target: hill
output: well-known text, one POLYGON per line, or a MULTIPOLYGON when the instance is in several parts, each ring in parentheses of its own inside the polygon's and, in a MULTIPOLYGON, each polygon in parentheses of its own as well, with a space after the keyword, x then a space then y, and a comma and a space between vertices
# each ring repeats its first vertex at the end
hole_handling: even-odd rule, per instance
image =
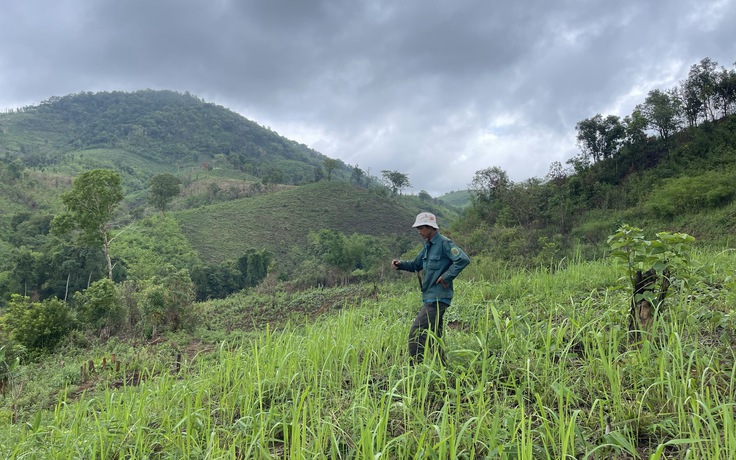
MULTIPOLYGON (((206 102, 190 94, 165 91, 144 90, 133 92, 115 92, 81 93, 52 98, 39 104, 0 114, 0 154, 8 161, 18 159, 27 167, 73 175, 81 170, 106 167, 118 170, 125 175, 124 181, 129 190, 145 188, 147 180, 153 175, 162 172, 179 173, 187 168, 228 169, 239 172, 244 179, 261 179, 271 176, 275 182, 297 184, 315 181, 315 168, 321 169, 327 157, 221 106, 206 102)), ((340 180, 349 177, 351 169, 339 161, 332 177, 340 180)))
MULTIPOLYGON (((125 234, 112 249, 118 256, 115 281, 124 281, 129 274, 156 273, 155 263, 193 270, 199 261, 215 264, 241 257, 247 249, 267 250, 285 264, 301 262, 306 252, 308 232, 329 229, 348 235, 358 233, 389 239, 392 253, 416 242, 410 227, 414 214, 425 209, 423 200, 392 196, 362 171, 348 183, 355 170, 219 106, 207 103, 190 94, 149 90, 133 92, 84 93, 52 98, 37 105, 0 114, 0 304, 14 293, 30 293, 41 298, 56 296, 66 298, 100 277, 96 252, 75 247, 71 238, 61 239, 50 233, 52 218, 62 210, 60 196, 71 187, 77 174, 93 169, 112 169, 121 176, 125 197, 111 225, 125 234), (166 220, 145 220, 156 212, 147 203, 149 179, 165 172, 180 178, 182 189, 169 208, 181 224, 183 234, 166 220), (151 259, 145 266, 135 261, 136 256, 151 259)), ((440 204, 426 202, 449 222, 454 213, 440 204)))
POLYGON ((451 191, 444 194, 436 198, 439 200, 450 206, 462 209, 470 206, 471 202, 471 192, 468 190, 461 190, 457 191, 451 191))
POLYGON ((175 216, 184 233, 206 262, 218 262, 242 253, 249 248, 266 249, 283 258, 295 247, 306 248, 308 232, 330 229, 347 234, 357 233, 386 237, 407 238, 416 237, 411 228, 414 216, 420 210, 407 207, 400 200, 390 199, 369 190, 357 188, 344 182, 319 182, 264 195, 221 203, 206 207, 176 212, 175 216))

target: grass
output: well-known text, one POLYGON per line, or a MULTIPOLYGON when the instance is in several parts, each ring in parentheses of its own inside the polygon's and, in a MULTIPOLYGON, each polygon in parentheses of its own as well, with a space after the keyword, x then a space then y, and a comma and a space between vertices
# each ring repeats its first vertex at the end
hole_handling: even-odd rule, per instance
MULTIPOLYGON (((0 448, 7 458, 196 458, 219 459, 262 458, 614 458, 731 458, 736 449, 734 343, 734 273, 736 254, 729 250, 698 253, 704 284, 672 295, 662 316, 639 344, 630 344, 626 329, 629 293, 618 284, 618 272, 606 262, 573 263, 552 273, 543 271, 510 274, 494 284, 477 277, 461 277, 444 340, 449 359, 446 367, 434 360, 416 367, 407 366, 406 335, 418 302, 412 278, 381 286, 376 298, 343 289, 331 297, 329 290, 289 299, 304 305, 305 316, 291 316, 290 321, 250 331, 217 332, 216 323, 236 311, 262 308, 245 296, 205 306, 212 342, 190 349, 185 336, 174 337, 167 343, 149 347, 115 343, 105 345, 142 376, 139 381, 113 376, 82 392, 80 384, 69 384, 47 407, 27 412, 19 423, 10 423, 9 395, 4 400, 0 448), (314 313, 327 313, 312 321, 314 313)), ((17 379, 15 387, 34 384, 17 379)))
POLYGON ((406 207, 396 200, 389 200, 369 191, 355 188, 344 182, 321 182, 257 196, 174 213, 188 239, 206 262, 219 262, 243 253, 250 248, 264 248, 284 257, 288 248, 295 247, 305 248, 309 232, 327 228, 337 230, 349 235, 355 232, 378 236, 393 236, 402 235, 415 239, 415 235, 410 226, 417 211, 406 207), (217 228, 217 238, 213 238, 212 227, 217 228))

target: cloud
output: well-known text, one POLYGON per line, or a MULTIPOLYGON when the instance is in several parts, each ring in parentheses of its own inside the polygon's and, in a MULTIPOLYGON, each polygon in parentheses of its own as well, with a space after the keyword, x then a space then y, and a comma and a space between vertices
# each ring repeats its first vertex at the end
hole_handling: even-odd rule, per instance
POLYGON ((28 0, 6 4, 0 19, 0 86, 0 108, 35 104, 51 97, 82 91, 166 89, 186 91, 229 108, 296 141, 379 175, 381 170, 399 170, 409 175, 414 191, 425 190, 434 195, 467 187, 475 171, 491 166, 501 166, 515 182, 545 175, 553 161, 563 162, 576 154, 574 124, 597 113, 627 116, 651 89, 672 87, 687 76, 688 68, 706 56, 729 68, 736 59, 736 45, 732 24, 736 23, 736 6, 732 1, 677 0, 664 4, 636 1, 557 1, 493 2, 482 0, 426 0, 345 2, 334 0, 209 1, 179 0, 101 2, 28 0))

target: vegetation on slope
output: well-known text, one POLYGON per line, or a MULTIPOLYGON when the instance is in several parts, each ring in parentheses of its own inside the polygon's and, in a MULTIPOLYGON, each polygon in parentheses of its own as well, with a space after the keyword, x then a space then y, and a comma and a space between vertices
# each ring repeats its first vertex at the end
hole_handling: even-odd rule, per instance
MULTIPOLYGON (((625 321, 631 292, 618 282, 620 272, 606 261, 570 263, 556 272, 509 272, 503 280, 485 281, 477 270, 458 280, 458 299, 448 314, 448 329, 445 340, 449 358, 447 368, 434 361, 415 367, 406 366, 406 329, 414 314, 417 297, 412 280, 381 288, 373 299, 343 289, 312 291, 278 299, 276 305, 299 304, 307 315, 331 313, 307 324, 291 309, 291 323, 254 332, 202 333, 198 345, 173 335, 168 342, 148 345, 107 342, 89 355, 60 355, 43 367, 24 367, 25 391, 11 391, 4 401, 0 447, 11 458, 44 458, 52 455, 113 457, 306 458, 407 458, 417 455, 440 458, 599 458, 717 458, 736 449, 736 426, 733 422, 733 401, 736 396, 732 353, 734 285, 731 276, 736 266, 732 251, 693 254, 704 283, 675 293, 662 316, 638 346, 630 345, 625 321), (32 409, 20 403, 31 392, 37 392, 32 409), (48 387, 67 388, 56 398, 48 387), (29 423, 10 423, 14 416, 29 423), (97 369, 89 373, 89 358, 97 369)), ((200 305, 200 313, 213 330, 222 331, 222 319, 272 309, 268 296, 254 294, 200 305)))
POLYGON ((332 229, 346 234, 357 233, 372 235, 410 238, 414 235, 410 225, 416 212, 394 200, 387 200, 378 194, 340 182, 321 182, 248 199, 233 201, 210 206, 205 209, 186 210, 175 214, 183 232, 206 261, 221 261, 248 248, 267 248, 279 256, 280 262, 293 247, 306 249, 309 233, 323 229, 332 229))
MULTIPOLYGON (((143 90, 130 93, 120 92, 79 93, 61 97, 53 97, 37 106, 26 107, 14 112, 0 114, 0 153, 20 159, 27 167, 59 169, 67 173, 70 166, 77 165, 90 169, 100 167, 95 161, 113 162, 121 172, 147 175, 142 183, 158 170, 172 172, 191 167, 228 167, 253 177, 264 178, 278 170, 282 182, 294 184, 314 181, 316 169, 321 168, 327 157, 303 145, 285 138, 223 107, 203 101, 195 96, 168 91, 143 90), (109 152, 96 161, 102 152, 109 152), (104 158, 117 155, 118 159, 104 158), (118 152, 124 152, 122 159, 118 152)), ((350 168, 338 161, 332 178, 344 179, 350 176, 350 168)))
MULTIPOLYGON (((736 93, 707 92, 653 91, 630 118, 596 116, 577 125, 582 155, 569 161, 572 171, 553 164, 548 177, 515 184, 496 166, 477 171, 471 204, 448 232, 474 259, 457 284, 456 302, 447 315, 450 364, 432 362, 413 368, 406 366, 405 336, 418 299, 414 279, 386 269, 387 252, 413 251, 418 243, 408 224, 419 209, 438 212, 445 226, 454 214, 428 195, 390 196, 386 190, 324 179, 328 163, 313 165, 311 184, 295 186, 295 171, 310 172, 293 148, 262 132, 249 138, 250 125, 227 126, 230 115, 187 95, 165 92, 73 95, 0 117, 0 183, 5 210, 0 210, 0 316, 0 427, 0 448, 12 458, 81 457, 301 457, 361 458, 422 456, 438 458, 599 458, 717 458, 736 449, 736 426, 733 422, 734 378, 734 252, 727 246, 735 223, 736 93), (60 207, 58 192, 68 190, 74 175, 93 167, 111 168, 122 175, 126 193, 111 249, 114 280, 106 280, 99 248, 78 246, 49 230, 60 207), (641 300, 654 301, 653 293, 634 292, 628 282, 650 267, 667 276, 668 296, 652 323, 632 331, 628 319, 641 300), (186 191, 165 215, 145 210, 147 176, 176 169, 186 191), (704 247, 680 260, 676 270, 662 241, 691 242, 690 236, 668 234, 690 229, 704 247), (609 236, 619 227, 614 254, 635 262, 624 276, 607 260, 609 236), (245 144, 246 165, 233 153, 215 150, 245 144), (253 141, 272 140, 261 156, 253 141), (675 117, 664 120, 656 115, 662 107, 675 117), (622 222, 646 228, 633 234, 622 222), (101 121, 93 130, 79 123, 101 121)), ((705 59, 682 86, 686 90, 714 72, 705 59)), ((712 88, 723 88, 733 75, 725 68, 712 88)))

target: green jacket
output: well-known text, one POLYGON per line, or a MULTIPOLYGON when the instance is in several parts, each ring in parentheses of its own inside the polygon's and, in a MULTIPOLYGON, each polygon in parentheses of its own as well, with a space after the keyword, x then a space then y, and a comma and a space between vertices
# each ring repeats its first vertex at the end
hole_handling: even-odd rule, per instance
POLYGON ((458 275, 470 262, 469 256, 451 240, 438 232, 429 242, 425 243, 424 247, 413 261, 400 261, 397 269, 412 272, 424 270, 424 274, 421 287, 423 302, 432 302, 439 301, 450 304, 453 294, 453 281, 458 275), (436 281, 441 276, 447 287, 436 281))

